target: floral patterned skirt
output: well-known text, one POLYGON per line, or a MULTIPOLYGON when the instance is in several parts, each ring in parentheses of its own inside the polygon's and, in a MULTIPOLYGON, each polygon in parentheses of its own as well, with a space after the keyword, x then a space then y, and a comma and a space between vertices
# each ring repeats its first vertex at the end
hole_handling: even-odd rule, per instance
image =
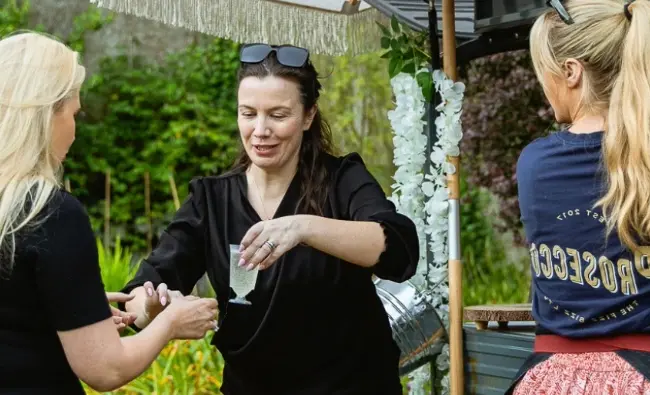
POLYGON ((555 354, 545 361, 528 371, 514 390, 514 395, 650 395, 650 381, 645 380, 644 376, 614 352, 602 352, 598 353, 566 354, 555 354))

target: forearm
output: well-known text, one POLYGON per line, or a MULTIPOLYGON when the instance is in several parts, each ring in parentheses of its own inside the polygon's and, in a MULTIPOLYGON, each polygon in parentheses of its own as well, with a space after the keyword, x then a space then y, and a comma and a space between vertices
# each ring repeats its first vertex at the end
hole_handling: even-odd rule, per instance
POLYGON ((59 332, 58 333, 68 361, 76 375, 95 390, 102 392, 111 391, 124 385, 138 376, 154 361, 156 357, 172 337, 171 332, 171 324, 164 316, 152 322, 147 328, 137 335, 126 338, 120 338, 115 330, 112 318, 87 326, 72 330, 59 332))
POLYGON ((168 320, 161 316, 159 319, 155 319, 141 332, 135 335, 121 338, 122 348, 120 351, 121 357, 114 361, 113 370, 118 373, 114 376, 117 382, 113 383, 113 389, 119 388, 133 380, 142 374, 153 362, 162 350, 172 339, 171 334, 171 329, 168 320))
POLYGON ((316 249, 343 260, 364 267, 372 267, 377 263, 381 254, 386 247, 384 231, 379 223, 373 222, 351 221, 338 220, 304 214, 301 218, 302 226, 302 242, 316 249))

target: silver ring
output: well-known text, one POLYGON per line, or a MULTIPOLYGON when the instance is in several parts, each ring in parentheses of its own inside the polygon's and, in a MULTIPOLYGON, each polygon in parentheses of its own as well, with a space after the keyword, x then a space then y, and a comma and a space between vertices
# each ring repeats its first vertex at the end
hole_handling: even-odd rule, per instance
POLYGON ((268 245, 271 250, 274 250, 277 246, 276 244, 271 241, 267 240, 264 244, 268 245))

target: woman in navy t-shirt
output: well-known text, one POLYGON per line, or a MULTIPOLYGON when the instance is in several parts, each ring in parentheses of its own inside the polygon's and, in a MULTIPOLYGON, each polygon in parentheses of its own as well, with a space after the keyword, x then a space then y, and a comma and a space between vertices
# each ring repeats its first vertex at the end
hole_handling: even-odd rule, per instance
POLYGON ((517 172, 522 219, 530 249, 533 284, 533 313, 538 325, 534 354, 523 367, 514 386, 514 394, 645 394, 650 393, 650 45, 650 1, 640 0, 627 4, 620 0, 568 0, 538 18, 531 31, 530 46, 534 67, 559 123, 571 125, 566 129, 536 140, 526 147, 519 158, 517 172))

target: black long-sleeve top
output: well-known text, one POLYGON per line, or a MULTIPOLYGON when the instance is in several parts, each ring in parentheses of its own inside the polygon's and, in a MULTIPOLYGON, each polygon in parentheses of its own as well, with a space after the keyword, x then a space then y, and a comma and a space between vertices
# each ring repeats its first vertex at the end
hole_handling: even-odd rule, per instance
MULTIPOLYGON (((229 244, 239 244, 249 228, 261 220, 247 199, 247 184, 244 170, 234 171, 220 176, 194 179, 190 185, 190 195, 162 235, 158 246, 141 265, 134 279, 124 288, 125 293, 149 280, 156 286, 162 282, 184 294, 190 293, 198 280, 206 271, 217 296, 220 312, 220 327, 212 341, 225 358, 224 381, 221 390, 226 395, 282 394, 287 395, 402 394, 398 373, 399 349, 393 339, 387 315, 377 295, 371 275, 400 282, 408 279, 415 273, 419 255, 418 235, 411 220, 397 212, 356 153, 342 157, 326 156, 330 187, 324 215, 329 218, 352 221, 373 221, 382 224, 386 239, 386 247, 375 267, 367 268, 352 264, 305 245, 299 245, 288 252, 267 270, 260 271, 255 289, 246 297, 253 305, 228 304, 228 300, 236 295, 229 289, 229 244)), ((296 214, 301 182, 297 175, 292 181, 274 217, 296 214)))

